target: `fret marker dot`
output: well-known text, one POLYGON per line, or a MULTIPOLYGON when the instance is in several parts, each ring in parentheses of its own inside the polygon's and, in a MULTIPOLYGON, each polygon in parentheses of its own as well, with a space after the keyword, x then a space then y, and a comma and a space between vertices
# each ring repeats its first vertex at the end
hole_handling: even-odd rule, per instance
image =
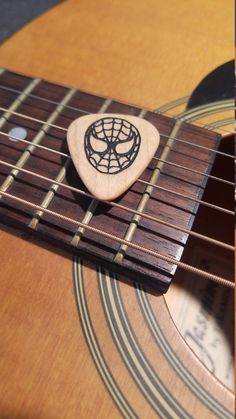
POLYGON ((15 137, 19 138, 19 140, 21 139, 25 139, 27 136, 27 130, 21 127, 13 127, 8 133, 9 137, 9 141, 10 140, 14 142, 18 142, 18 139, 14 138, 15 137))

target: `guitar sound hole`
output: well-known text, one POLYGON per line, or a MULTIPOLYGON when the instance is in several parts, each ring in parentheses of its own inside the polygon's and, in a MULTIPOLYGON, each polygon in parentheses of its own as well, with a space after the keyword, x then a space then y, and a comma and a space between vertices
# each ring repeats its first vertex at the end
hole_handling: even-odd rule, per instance
MULTIPOLYGON (((234 390, 234 378, 233 374, 234 368, 234 304, 233 291, 215 283, 206 281, 198 276, 186 273, 178 269, 176 274, 174 286, 166 296, 168 305, 175 323, 187 343, 206 367, 221 381, 230 389, 234 390)), ((188 263, 231 280, 234 276, 234 253, 220 247, 210 245, 196 238, 190 237, 184 252, 182 260, 188 263)), ((234 245, 234 217, 200 204, 197 216, 193 225, 193 230, 216 239, 234 245)), ((234 211, 234 187, 209 179, 202 200, 207 201, 221 207, 234 211)), ((234 182, 234 164, 233 159, 217 154, 211 174, 218 177, 234 182)), ((223 138, 220 145, 220 151, 234 155, 234 139, 232 135, 223 138)))

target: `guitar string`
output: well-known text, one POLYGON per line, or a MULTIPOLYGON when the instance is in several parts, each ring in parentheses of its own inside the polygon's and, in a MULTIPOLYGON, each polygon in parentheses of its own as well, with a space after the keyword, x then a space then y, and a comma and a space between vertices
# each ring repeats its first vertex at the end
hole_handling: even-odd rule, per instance
MULTIPOLYGON (((181 168, 185 170, 189 170, 193 172, 193 173, 202 174, 205 176, 206 176, 207 174, 188 168, 187 168, 184 166, 178 165, 174 163, 159 159, 155 157, 152 159, 158 160, 165 163, 173 165, 176 167, 181 168)), ((213 177, 210 175, 208 175, 210 177, 211 176, 213 179, 223 181, 226 183, 233 184, 223 179, 217 178, 218 177, 213 177)), ((31 119, 31 117, 27 117, 27 115, 21 114, 18 115, 20 116, 28 118, 26 119, 31 119)), ((232 157, 231 156, 225 153, 219 152, 220 153, 228 157, 232 157)), ((65 128, 57 126, 54 126, 60 129, 66 130, 65 128)), ((205 148, 212 151, 217 152, 216 150, 212 150, 208 148, 205 148)), ((49 124, 49 125, 53 126, 55 124, 49 124)), ((167 137, 169 137, 165 135, 163 133, 162 135, 167 137)), ((192 145, 194 144, 190 143, 188 144, 192 145)), ((36 121, 39 121, 40 123, 40 119, 36 121)), ((189 142, 183 141, 184 142, 188 143, 189 142)), ((186 197, 188 198, 186 199, 192 199, 190 198, 186 197)), ((34 120, 37 120, 35 118, 34 117, 34 120)), ((70 157, 68 154, 67 157, 70 157)), ((51 101, 49 102, 53 102, 55 101, 51 101)), ((6 133, 2 133, 3 135, 6 133)), ((146 181, 142 181, 143 183, 146 181)), ((225 209, 225 211, 229 211, 227 210, 225 209)), ((40 99, 44 100, 43 98, 40 99)), ((51 151, 53 150, 51 149, 50 149, 51 151)), ((207 203, 206 203, 206 204, 210 205, 207 203)), ((212 205, 211 203, 210 206, 212 205)), ((12 90, 14 90, 13 88, 12 90)), ((232 211, 231 213, 233 213, 232 211)), ((181 197, 181 194, 180 195, 181 197)))
MULTIPOLYGON (((177 260, 173 257, 164 255, 149 248, 145 247, 133 242, 130 242, 112 234, 86 224, 61 214, 48 209, 44 207, 43 211, 47 214, 67 222, 74 224, 103 237, 116 241, 117 243, 124 244, 141 252, 146 253, 150 255, 160 259, 168 263, 173 264, 194 274, 200 275, 202 278, 214 281, 222 285, 227 286, 231 288, 235 288, 235 284, 229 280, 217 275, 205 271, 193 266, 177 260)), ((32 208, 38 210, 42 210, 42 206, 38 205, 23 199, 19 197, 14 196, 6 192, 1 191, 1 195, 32 208)))
MULTIPOLYGON (((33 94, 30 94, 27 96, 37 100, 45 101, 45 102, 57 105, 58 103, 59 102, 33 94)), ((178 119, 178 116, 175 115, 165 111, 164 112, 157 110, 152 110, 147 109, 148 112, 152 112, 156 114, 158 114, 169 117, 174 119, 178 119)), ((64 105, 63 107, 67 109, 68 109, 81 112, 86 114, 90 114, 91 112, 85 110, 80 108, 69 105, 64 105)), ((199 122, 200 121, 194 121, 194 125, 192 122, 191 125, 196 126, 198 126, 206 129, 210 131, 216 132, 212 129, 207 128, 207 124, 199 122)), ((4 90, 19 94, 21 93, 21 91, 16 89, 1 85, 0 84, 0 89, 4 89, 4 90)), ((225 128, 220 127, 220 130, 228 134, 234 133, 230 130, 226 130, 225 128)), ((79 93, 81 91, 77 90, 78 94, 79 93)), ((135 105, 134 108, 136 109, 135 105)), ((116 100, 111 100, 114 101, 116 100)))
MULTIPOLYGON (((196 143, 192 143, 186 140, 175 137, 173 137, 174 140, 180 143, 186 144, 190 146, 213 152, 213 153, 223 155, 227 157, 234 158, 234 155, 232 155, 225 153, 221 151, 216 150, 209 147, 204 146, 196 143)), ((68 107, 71 108, 73 110, 81 112, 89 115, 91 112, 81 110, 80 108, 68 107)), ((161 136, 167 138, 169 138, 169 136, 163 133, 160 133, 161 136)), ((68 118, 65 114, 64 116, 61 112, 60 116, 68 118)), ((213 129, 212 130, 208 130, 208 131, 215 132, 213 129)), ((57 102, 52 101, 53 105, 54 103, 56 104, 57 102)), ((233 133, 232 131, 228 131, 228 133, 233 133)), ((57 127, 60 129, 63 127, 57 127)), ((162 115, 161 113, 158 114, 162 115)), ((41 121, 36 121, 39 122, 41 121)), ((195 124, 190 124, 193 125, 195 124)))
MULTIPOLYGON (((226 243, 216 240, 212 238, 182 227, 176 225, 165 221, 159 218, 150 215, 144 212, 141 212, 125 206, 117 203, 113 201, 109 201, 103 200, 102 202, 110 206, 115 207, 130 213, 141 216, 151 221, 161 224, 165 226, 173 229, 190 235, 213 244, 231 251, 234 251, 234 247, 226 243)), ((25 169, 19 167, 9 163, 0 160, 0 164, 15 169, 19 170, 19 171, 27 174, 41 179, 51 183, 57 184, 67 189, 72 190, 75 192, 93 199, 94 196, 84 191, 56 181, 50 178, 44 176, 32 171, 25 169)), ((41 210, 45 211, 44 208, 40 206, 41 210)), ((2 192, 0 188, 0 197, 2 192)))
MULTIPOLYGON (((227 157, 234 158, 234 155, 228 154, 230 153, 225 153, 222 151, 216 150, 209 147, 204 146, 200 144, 192 143, 189 141, 180 138, 174 137, 173 136, 173 140, 177 141, 177 142, 185 144, 189 146, 199 148, 203 150, 210 151, 216 154, 219 154, 227 157)), ((72 106, 70 107, 68 106, 69 109, 77 111, 83 113, 87 115, 91 115, 91 112, 87 111, 85 111, 79 108, 75 108, 72 106)), ((162 137, 168 138, 170 137, 166 134, 159 132, 162 137)), ((36 122, 43 123, 43 121, 34 119, 36 122)), ((63 129, 62 127, 54 126, 54 128, 63 129)), ((0 107, 0 111, 1 109, 5 112, 5 109, 0 107)), ((69 118, 61 113, 60 115, 69 118)), ((52 101, 53 104, 56 104, 57 102, 52 101)), ((232 133, 232 131, 228 131, 228 134, 232 133)), ((209 130, 207 131, 216 132, 213 130, 209 130)), ((34 107, 38 109, 38 107, 34 106, 34 107)), ((68 130, 65 127, 64 130, 68 130)), ((159 114, 157 113, 156 113, 157 116, 159 114)), ((162 115, 164 114, 158 113, 162 115)), ((30 105, 25 104, 28 106, 30 105)), ((65 104, 64 109, 66 106, 65 104)), ((177 118, 172 118, 175 119, 177 118)), ((190 124, 193 125, 195 124, 190 124)))
POLYGON ((189 168, 191 167, 186 167, 182 165, 167 161, 168 160, 161 159, 154 156, 153 159, 164 163, 172 166, 177 167, 186 171, 192 172, 193 173, 198 174, 216 181, 227 184, 231 186, 235 186, 234 182, 229 181, 225 179, 216 177, 217 176, 210 175, 200 171, 193 169, 189 168))
MULTIPOLYGON (((186 195, 170 189, 162 187, 158 185, 154 185, 149 182, 144 180, 140 178, 139 178, 135 181, 137 182, 154 187, 154 188, 162 190, 166 192, 171 193, 180 197, 184 199, 190 200, 192 201, 211 208, 218 211, 225 213, 229 215, 235 215, 234 211, 231 211, 227 209, 213 204, 209 202, 186 195)), ((35 144, 35 147, 41 149, 46 150, 44 151, 55 153, 53 154, 59 155, 68 159, 72 159, 71 158, 68 154, 58 151, 55 150, 39 144, 35 144)), ((31 143, 30 141, 23 139, 20 138, 16 136, 10 135, 4 132, 0 131, 0 135, 7 137, 11 136, 9 137, 15 141, 19 141, 30 145, 31 143)), ((63 183, 60 184, 63 185, 63 183)))
MULTIPOLYGON (((203 172, 192 169, 188 167, 176 164, 172 162, 165 160, 158 159, 157 157, 153 157, 153 159, 158 160, 165 163, 169 165, 174 165, 172 166, 178 167, 187 171, 193 172, 193 173, 201 175, 205 177, 210 178, 223 183, 231 185, 234 185, 234 183, 226 180, 225 179, 216 177, 203 172)), ((43 121, 36 118, 31 117, 27 115, 16 112, 10 111, 11 114, 21 117, 25 119, 31 120, 38 123, 47 125, 48 126, 67 132, 67 129, 63 127, 57 126, 57 125, 46 122, 44 123, 43 121)), ((0 107, 0 110, 7 111, 7 109, 0 107)))
MULTIPOLYGON (((62 127, 56 127, 60 129, 62 127)), ((194 144, 190 143, 188 144, 192 145, 194 144)), ((216 150, 211 150, 214 151, 216 150)), ((190 197, 189 199, 191 199, 190 197)), ((39 208, 41 208, 40 206, 39 208)), ((225 131, 226 131, 226 130, 225 129, 225 131)), ((125 243, 125 242, 124 241, 124 243, 125 243)), ((129 242, 129 244, 130 244, 130 243, 129 242)))
MULTIPOLYGON (((183 142, 185 141, 181 140, 179 140, 183 142)), ((146 183, 148 183, 147 181, 146 183)), ((190 197, 189 199, 191 199, 190 197)), ((191 144, 191 143, 190 142, 190 144, 191 144)), ((201 146, 200 145, 200 147, 201 147, 201 146)), ((214 150, 213 149, 213 151, 214 151, 214 150)), ((222 153, 221 152, 221 154, 222 154, 222 153)), ((129 245, 130 247, 130 244, 129 245)))

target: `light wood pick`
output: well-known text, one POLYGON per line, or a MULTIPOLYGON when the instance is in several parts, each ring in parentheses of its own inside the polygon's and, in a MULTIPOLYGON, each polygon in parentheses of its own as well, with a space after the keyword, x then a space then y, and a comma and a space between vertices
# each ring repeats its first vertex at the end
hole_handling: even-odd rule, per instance
POLYGON ((143 119, 138 117, 119 114, 91 114, 79 118, 73 121, 68 129, 67 137, 68 145, 73 162, 77 171, 87 188, 97 199, 104 200, 112 200, 119 196, 129 188, 141 174, 148 165, 155 153, 159 144, 160 138, 158 130, 149 122, 143 119))

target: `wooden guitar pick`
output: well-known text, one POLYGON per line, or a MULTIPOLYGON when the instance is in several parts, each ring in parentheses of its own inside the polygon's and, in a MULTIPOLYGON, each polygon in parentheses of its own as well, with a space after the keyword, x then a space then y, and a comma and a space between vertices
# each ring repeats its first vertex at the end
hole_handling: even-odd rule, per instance
POLYGON ((79 118, 72 122, 68 129, 67 138, 69 148, 72 159, 76 169, 87 188, 97 199, 104 200, 112 200, 119 196, 129 188, 146 168, 153 157, 158 147, 160 138, 158 130, 149 122, 138 117, 118 114, 91 114, 79 118))

